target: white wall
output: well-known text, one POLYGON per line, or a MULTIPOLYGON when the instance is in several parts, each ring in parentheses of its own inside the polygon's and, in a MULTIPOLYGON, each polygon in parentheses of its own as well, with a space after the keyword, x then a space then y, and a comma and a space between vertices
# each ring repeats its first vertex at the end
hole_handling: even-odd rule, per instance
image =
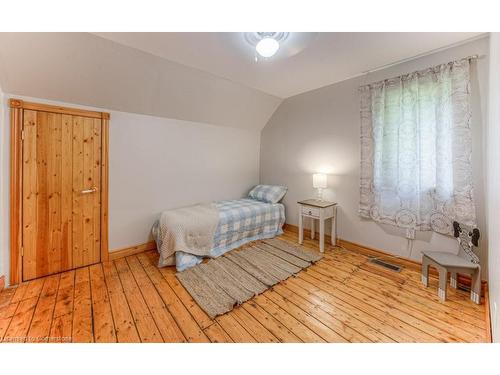
MULTIPOLYGON (((109 245, 111 250, 141 244, 150 240, 150 227, 163 209, 213 200, 237 198, 244 196, 252 186, 259 182, 259 152, 260 134, 258 130, 239 129, 115 111, 108 111, 111 115, 110 125, 109 166, 109 245)), ((0 257, 8 282, 9 246, 8 238, 9 230, 9 133, 9 113, 7 109, 2 116, 1 152, 0 221, 1 228, 0 257)), ((20 96, 15 97, 36 102, 107 111, 107 110, 20 96)), ((5 94, 2 103, 6 108, 8 98, 14 96, 5 94)))
MULTIPOLYGON (((284 200, 288 223, 296 225, 298 220, 297 201, 316 195, 312 185, 312 173, 322 171, 329 174, 329 188, 325 193, 325 198, 339 203, 338 235, 343 239, 387 251, 400 256, 409 257, 408 243, 402 230, 389 226, 380 225, 372 221, 362 219, 358 216, 359 188, 360 138, 359 101, 358 89, 360 85, 410 72, 478 53, 482 57, 473 64, 472 74, 473 148, 473 159, 478 221, 482 232, 482 248, 486 245, 483 174, 484 165, 483 154, 483 124, 486 112, 488 68, 488 38, 472 42, 372 73, 367 76, 355 78, 286 99, 275 112, 261 134, 261 183, 286 184, 290 188, 284 200)), ((457 251, 456 240, 431 232, 418 232, 410 258, 421 260, 420 250, 427 249, 457 251)))
POLYGON ((119 112, 111 112, 110 141, 110 218, 109 222, 110 238, 110 249, 118 248, 146 242, 154 219, 165 209, 214 200, 237 198, 244 196, 252 186, 258 183, 259 175, 259 153, 260 135, 258 131, 253 131, 207 125, 119 112))
POLYGON ((493 338, 495 342, 500 342, 500 311, 497 310, 500 306, 500 191, 500 68, 500 33, 492 33, 490 37, 490 81, 489 104, 489 117, 487 135, 487 203, 487 219, 489 231, 489 245, 488 249, 489 269, 489 285, 490 307, 493 338))

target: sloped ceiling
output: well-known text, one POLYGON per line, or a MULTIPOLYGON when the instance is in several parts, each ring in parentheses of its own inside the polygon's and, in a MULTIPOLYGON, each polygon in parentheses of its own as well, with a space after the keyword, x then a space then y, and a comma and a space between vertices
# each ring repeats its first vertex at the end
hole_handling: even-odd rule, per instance
POLYGON ((0 33, 0 87, 8 94, 29 96, 101 108, 239 128, 259 130, 263 128, 282 99, 238 83, 143 52, 88 33, 0 33))
POLYGON ((205 71, 282 98, 286 98, 338 82, 361 74, 366 71, 411 58, 475 38, 488 35, 475 32, 330 32, 310 33, 292 32, 276 55, 266 61, 254 62, 254 48, 246 42, 242 32, 198 32, 194 33, 160 32, 158 33, 97 33, 102 37, 185 65, 205 71), (295 53, 281 55, 287 49, 295 53))
POLYGON ((239 128, 261 130, 284 98, 334 83, 355 76, 372 69, 485 35, 480 33, 317 33, 301 51, 290 57, 256 63, 248 53, 250 46, 241 42, 242 33, 0 33, 0 87, 8 94, 35 97, 108 109, 239 128))

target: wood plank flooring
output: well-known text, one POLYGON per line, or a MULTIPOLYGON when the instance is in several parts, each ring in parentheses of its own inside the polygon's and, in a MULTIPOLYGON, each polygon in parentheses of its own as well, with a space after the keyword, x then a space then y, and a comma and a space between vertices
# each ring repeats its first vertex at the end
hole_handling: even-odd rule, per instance
MULTIPOLYGON (((469 299, 468 293, 449 288, 449 299, 443 303, 436 297, 437 279, 431 279, 429 289, 421 286, 419 270, 405 268, 398 274, 369 263, 365 255, 338 247, 327 246, 324 258, 316 264, 229 312, 212 320, 200 308, 178 281, 173 267, 157 269, 157 252, 151 251, 31 281, 0 292, 0 340, 4 342, 274 342, 488 342, 486 326, 485 304, 475 305, 469 299)), ((296 242, 296 234, 287 231, 280 239, 296 242)), ((304 246, 317 250, 317 241, 306 240, 304 246)))

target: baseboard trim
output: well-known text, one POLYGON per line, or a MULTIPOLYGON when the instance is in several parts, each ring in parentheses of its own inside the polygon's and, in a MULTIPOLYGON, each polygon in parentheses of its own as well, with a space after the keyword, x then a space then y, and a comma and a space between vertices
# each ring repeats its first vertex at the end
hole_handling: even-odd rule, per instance
MULTIPOLYGON (((411 259, 394 255, 387 252, 362 245, 342 239, 337 240, 338 245, 349 250, 359 252, 369 256, 386 257, 386 258, 395 260, 405 266, 421 272, 421 262, 416 261, 411 259)), ((458 275, 458 281, 462 284, 470 287, 471 283, 471 278, 466 275, 458 275)), ((438 278, 438 274, 435 269, 431 267, 429 273, 434 276, 438 278)), ((487 287, 487 281, 482 280, 482 288, 484 294, 487 287)))
POLYGON ((492 332, 491 320, 490 309, 490 305, 489 294, 488 285, 486 284, 484 292, 485 304, 485 312, 486 330, 487 340, 491 343, 493 343, 492 332))
POLYGON ((111 261, 132 255, 138 254, 143 252, 152 250, 156 250, 156 245, 155 241, 148 241, 150 242, 129 247, 113 250, 109 252, 109 261, 111 261))
MULTIPOLYGON (((399 256, 397 256, 382 250, 366 246, 353 242, 345 240, 341 238, 337 238, 337 245, 349 250, 354 251, 369 256, 373 256, 387 258, 387 260, 392 260, 407 267, 421 272, 421 262, 399 256)), ((471 285, 471 278, 465 275, 459 275, 458 281, 464 285, 469 286, 471 285)), ((285 224, 284 229, 294 233, 298 233, 298 227, 290 224, 285 224)), ((483 280, 482 283, 483 294, 486 295, 487 285, 487 281, 483 280)), ((438 272, 431 267, 430 274, 436 277, 438 276, 438 272)), ((331 243, 329 235, 325 235, 325 243, 331 243)), ((310 236, 310 230, 304 229, 304 236, 310 236)))

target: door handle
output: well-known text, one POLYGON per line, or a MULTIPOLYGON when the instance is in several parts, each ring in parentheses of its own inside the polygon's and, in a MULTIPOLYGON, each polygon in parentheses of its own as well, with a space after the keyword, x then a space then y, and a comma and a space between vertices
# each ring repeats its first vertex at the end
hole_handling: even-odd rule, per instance
POLYGON ((92 188, 84 190, 81 191, 81 194, 89 194, 97 191, 97 187, 93 186, 92 188))

